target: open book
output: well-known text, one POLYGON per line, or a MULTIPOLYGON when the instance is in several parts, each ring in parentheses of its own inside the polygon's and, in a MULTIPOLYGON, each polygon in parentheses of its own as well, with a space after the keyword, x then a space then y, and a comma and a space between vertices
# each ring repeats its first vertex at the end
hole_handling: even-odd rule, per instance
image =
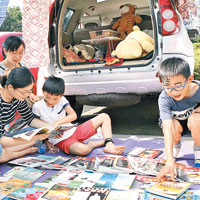
POLYGON ((53 128, 49 126, 36 129, 29 131, 13 136, 15 138, 22 138, 29 141, 37 134, 41 134, 50 133, 49 137, 47 138, 54 138, 59 135, 72 128, 77 126, 77 124, 73 124, 69 125, 63 125, 59 126, 54 129, 53 128))

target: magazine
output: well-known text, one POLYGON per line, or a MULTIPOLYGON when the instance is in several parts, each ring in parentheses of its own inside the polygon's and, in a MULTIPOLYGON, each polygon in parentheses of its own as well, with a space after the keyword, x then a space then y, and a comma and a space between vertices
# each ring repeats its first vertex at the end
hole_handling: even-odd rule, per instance
POLYGON ((146 189, 147 191, 148 192, 165 197, 173 199, 176 199, 182 194, 190 187, 191 183, 185 182, 180 183, 176 182, 174 182, 164 181, 151 186, 146 189))
POLYGON ((159 156, 159 155, 163 153, 163 151, 162 150, 152 149, 140 147, 134 147, 131 151, 126 154, 130 156, 135 156, 143 158, 155 158, 159 156))
POLYGON ((120 173, 132 173, 133 171, 130 165, 129 161, 127 157, 121 156, 123 157, 120 157, 116 158, 114 164, 114 168, 119 170, 120 173))
POLYGON ((13 178, 5 182, 0 182, 0 193, 3 197, 3 195, 7 195, 14 191, 20 187, 25 184, 30 183, 30 181, 21 180, 13 178))
POLYGON ((18 167, 14 167, 14 168, 10 170, 3 174, 6 176, 12 176, 13 178, 29 181, 33 182, 45 174, 46 172, 42 170, 34 168, 29 167, 25 167, 19 166, 18 167))
POLYGON ((68 187, 67 185, 63 184, 55 184, 47 190, 39 199, 40 200, 64 200, 71 199, 71 198, 78 189, 79 188, 68 187))
POLYGON ((105 200, 110 190, 109 188, 102 188, 86 187, 80 187, 78 191, 72 196, 71 200, 105 200))
POLYGON ((33 136, 37 134, 42 134, 49 133, 51 134, 47 137, 50 138, 54 138, 59 135, 71 129, 72 129, 72 128, 77 126, 77 124, 73 124, 75 125, 68 125, 70 126, 65 125, 61 125, 53 129, 52 127, 48 126, 36 129, 29 131, 13 136, 15 138, 22 138, 29 141, 33 138, 33 136))
POLYGON ((177 169, 177 174, 178 178, 179 178, 184 181, 197 184, 200 184, 200 168, 193 168, 189 166, 181 166, 180 168, 180 165, 177 169))
POLYGON ((20 158, 7 162, 10 164, 24 166, 31 167, 35 168, 33 167, 39 167, 45 164, 47 164, 53 162, 57 159, 57 156, 52 156, 50 157, 48 156, 41 155, 37 157, 28 157, 20 158))
POLYGON ((60 156, 58 156, 56 160, 50 163, 44 164, 41 165, 42 168, 47 169, 54 169, 59 170, 66 169, 67 162, 68 163, 69 163, 71 159, 71 158, 60 156))
POLYGON ((24 200, 36 200, 48 189, 47 187, 43 187, 36 184, 32 185, 34 184, 26 184, 20 187, 16 190, 9 194, 8 197, 13 198, 11 199, 24 200))
POLYGON ((37 134, 44 134, 50 132, 51 128, 49 127, 42 127, 44 128, 40 128, 29 131, 16 135, 12 136, 15 138, 20 138, 30 141, 33 137, 34 136, 37 134))

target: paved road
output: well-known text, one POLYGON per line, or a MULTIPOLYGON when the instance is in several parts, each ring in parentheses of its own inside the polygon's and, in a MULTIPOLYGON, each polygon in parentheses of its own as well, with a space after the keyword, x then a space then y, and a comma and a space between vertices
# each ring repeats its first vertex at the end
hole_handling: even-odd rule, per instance
POLYGON ((159 113, 158 114, 157 98, 155 97, 151 97, 147 98, 143 98, 141 102, 136 105, 125 107, 118 108, 98 107, 91 107, 85 106, 80 121, 81 123, 95 116, 99 113, 105 112, 105 113, 109 114, 112 120, 113 134, 130 135, 151 135, 162 136, 162 132, 158 125, 157 125, 159 113))

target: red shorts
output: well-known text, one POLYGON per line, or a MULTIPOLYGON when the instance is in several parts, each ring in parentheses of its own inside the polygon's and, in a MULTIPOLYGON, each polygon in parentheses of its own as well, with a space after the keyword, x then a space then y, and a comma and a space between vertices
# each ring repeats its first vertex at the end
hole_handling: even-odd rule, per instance
POLYGON ((83 143, 83 141, 89 138, 95 134, 97 133, 96 129, 94 128, 91 120, 90 120, 78 126, 76 130, 73 135, 66 139, 56 144, 57 147, 66 153, 69 154, 70 147, 73 143, 77 142, 79 143, 83 143))

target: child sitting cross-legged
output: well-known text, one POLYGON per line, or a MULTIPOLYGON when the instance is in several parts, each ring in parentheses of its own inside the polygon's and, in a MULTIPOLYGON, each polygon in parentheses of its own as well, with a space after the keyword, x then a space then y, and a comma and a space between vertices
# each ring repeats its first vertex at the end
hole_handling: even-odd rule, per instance
MULTIPOLYGON (((93 149, 101 146, 105 146, 103 149, 104 152, 114 154, 122 154, 125 148, 124 146, 116 146, 113 141, 112 138, 111 119, 107 114, 103 113, 95 117, 78 126, 79 127, 74 127, 67 131, 59 138, 49 138, 47 142, 48 149, 54 147, 51 145, 55 145, 61 150, 68 154, 79 155, 83 156, 89 154, 93 149), (97 128, 101 126, 101 129, 104 139, 95 141, 89 141, 86 145, 83 141, 91 137, 97 133, 97 128)), ((65 88, 65 84, 63 79, 58 77, 51 76, 46 79, 42 89, 43 91, 44 98, 34 104, 32 110, 35 115, 52 126, 52 128, 56 128, 57 126, 67 124, 72 122, 76 120, 77 116, 75 112, 65 97, 63 96, 65 88)))

